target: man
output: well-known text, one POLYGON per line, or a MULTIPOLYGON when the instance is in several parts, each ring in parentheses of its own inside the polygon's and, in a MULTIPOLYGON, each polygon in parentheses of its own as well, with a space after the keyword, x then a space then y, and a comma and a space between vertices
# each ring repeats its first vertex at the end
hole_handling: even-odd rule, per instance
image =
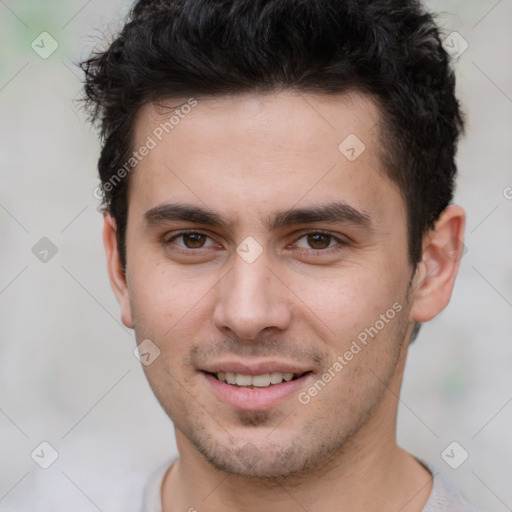
POLYGON ((456 145, 463 123, 454 91, 455 80, 431 17, 416 1, 366 0, 140 0, 134 7, 129 21, 108 49, 85 62, 86 91, 93 120, 100 124, 104 143, 99 165, 104 201, 104 240, 111 283, 120 305, 123 324, 134 329, 147 378, 159 402, 174 423, 179 458, 158 471, 146 485, 144 505, 132 504, 133 510, 194 511, 398 511, 475 511, 441 475, 397 446, 395 433, 398 398, 408 347, 421 324, 435 317, 449 302, 461 254, 465 215, 452 201, 456 145))

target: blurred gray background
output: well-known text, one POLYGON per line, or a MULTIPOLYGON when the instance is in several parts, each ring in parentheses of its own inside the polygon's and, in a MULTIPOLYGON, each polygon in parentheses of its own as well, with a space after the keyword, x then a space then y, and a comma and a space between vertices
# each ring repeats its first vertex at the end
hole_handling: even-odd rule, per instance
MULTIPOLYGON (((158 405, 133 354, 135 335, 121 324, 119 310, 108 281, 102 243, 102 221, 93 192, 98 183, 95 170, 100 144, 75 103, 81 93, 81 74, 74 64, 85 57, 103 37, 116 32, 131 3, 124 0, 76 0, 60 1, 0 0, 0 462, 0 511, 32 510, 25 504, 32 495, 65 494, 75 501, 74 511, 101 510, 109 484, 133 469, 150 469, 176 454, 172 424, 158 405), (48 469, 42 469, 30 456, 45 440, 58 451, 59 457, 48 469)), ((405 448, 437 466, 471 500, 490 511, 512 510, 512 256, 512 0, 440 0, 427 3, 437 13, 450 48, 463 54, 454 56, 459 95, 467 114, 467 135, 460 145, 457 202, 467 209, 466 252, 451 304, 438 318, 425 326, 410 353, 401 400, 397 437, 405 448), (440 455, 454 440, 453 460, 469 453, 469 458, 455 470, 440 455)))

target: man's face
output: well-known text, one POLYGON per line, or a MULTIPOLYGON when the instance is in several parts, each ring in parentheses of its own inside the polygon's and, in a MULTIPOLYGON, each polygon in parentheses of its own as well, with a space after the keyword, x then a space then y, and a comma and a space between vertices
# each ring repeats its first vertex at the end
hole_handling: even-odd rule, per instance
MULTIPOLYGON (((160 349, 160 356, 145 369, 151 388, 175 425, 179 449, 200 452, 216 468, 242 475, 273 477, 291 475, 323 465, 358 433, 378 423, 382 429, 395 421, 387 386, 397 387, 405 352, 403 341, 412 331, 408 298, 411 270, 408 260, 405 205, 396 187, 385 175, 378 154, 379 113, 373 101, 364 95, 312 96, 283 92, 273 95, 244 95, 202 100, 160 142, 153 131, 174 113, 147 105, 139 113, 135 127, 134 149, 144 146, 150 136, 157 144, 141 161, 130 178, 127 235, 127 286, 130 303, 123 306, 123 320, 135 329, 138 343, 148 338, 160 349), (259 388, 240 388, 217 380, 216 371, 240 373, 239 383, 253 382, 246 375, 272 374, 276 382, 282 380, 279 372, 301 374, 300 378, 259 388), (211 215, 191 217, 192 208, 211 215), (164 209, 164 205, 179 205, 190 209, 164 209), (323 385, 315 384, 324 375, 323 385)), ((268 376, 255 379, 258 385, 266 386, 268 376)))

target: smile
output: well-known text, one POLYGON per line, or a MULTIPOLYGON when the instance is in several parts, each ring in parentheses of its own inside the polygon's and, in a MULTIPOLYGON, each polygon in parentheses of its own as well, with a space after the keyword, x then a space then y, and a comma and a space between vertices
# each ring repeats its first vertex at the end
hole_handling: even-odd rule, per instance
POLYGON ((257 375, 249 375, 241 373, 223 372, 216 373, 210 373, 220 381, 236 387, 255 388, 265 388, 271 386, 280 384, 284 381, 288 382, 299 378, 302 374, 296 374, 289 372, 274 372, 257 375))
POLYGON ((216 400, 232 409, 248 411, 269 410, 279 406, 292 397, 296 397, 299 392, 305 388, 313 377, 313 372, 309 371, 303 373, 281 372, 274 371, 262 374, 251 375, 242 373, 226 372, 213 372, 201 371, 200 375, 204 377, 206 387, 216 400))

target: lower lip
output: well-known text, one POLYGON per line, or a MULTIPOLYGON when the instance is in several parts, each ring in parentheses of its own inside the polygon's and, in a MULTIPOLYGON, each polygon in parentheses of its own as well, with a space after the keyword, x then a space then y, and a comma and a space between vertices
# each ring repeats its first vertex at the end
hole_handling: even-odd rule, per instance
POLYGON ((235 387, 217 379, 210 374, 205 372, 201 372, 210 386, 213 392, 221 401, 234 408, 247 411, 262 410, 267 410, 276 406, 285 399, 291 395, 298 394, 299 389, 304 386, 312 373, 305 374, 297 379, 290 381, 285 381, 280 384, 271 385, 265 388, 253 388, 235 387))

